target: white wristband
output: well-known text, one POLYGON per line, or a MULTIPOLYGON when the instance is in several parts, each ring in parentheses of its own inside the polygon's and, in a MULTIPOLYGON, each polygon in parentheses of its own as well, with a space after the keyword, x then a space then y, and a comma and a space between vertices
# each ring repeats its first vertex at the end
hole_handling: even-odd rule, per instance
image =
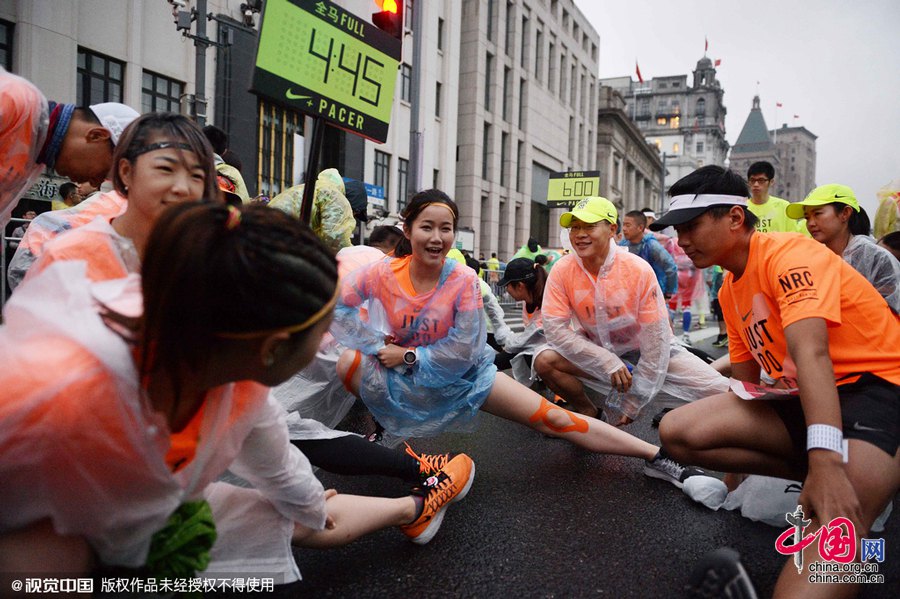
POLYGON ((848 461, 848 443, 843 437, 841 430, 833 426, 821 424, 814 424, 807 427, 807 451, 814 449, 824 449, 836 452, 842 455, 844 464, 848 461))

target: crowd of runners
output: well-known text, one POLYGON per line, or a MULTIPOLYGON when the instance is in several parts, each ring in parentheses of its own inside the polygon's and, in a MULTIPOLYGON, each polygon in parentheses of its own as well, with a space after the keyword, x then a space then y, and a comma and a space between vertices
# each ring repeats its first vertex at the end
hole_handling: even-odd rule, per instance
MULTIPOLYGON (((749 474, 803 481, 799 502, 814 527, 845 516, 863 537, 900 489, 900 262, 895 234, 875 243, 867 215, 848 186, 824 184, 793 205, 767 194, 775 173, 768 163, 754 164, 746 177, 715 165, 701 168, 671 186, 668 212, 620 211, 604 197, 585 198, 559 217, 572 250, 543 262, 534 249, 510 261, 494 283, 523 305, 524 332, 510 332, 490 288, 454 249, 460 211, 447 193, 433 188, 413 195, 398 227, 377 227, 365 245, 350 246, 352 214, 340 175, 324 171, 315 189, 312 228, 294 216, 292 195, 254 201, 214 136, 180 114, 139 114, 120 104, 83 107, 48 102, 30 82, 0 70, 0 224, 6 225, 21 196, 46 167, 78 183, 111 180, 112 188, 33 219, 17 244, 0 338, 0 572, 45 570, 48 554, 60 573, 124 567, 149 576, 280 572, 282 584, 300 579, 290 546, 334 547, 387 527, 398 527, 413 543, 428 543, 438 531, 449 506, 463 499, 474 483, 477 455, 419 453, 403 440, 471 430, 480 410, 594 452, 639 458, 645 474, 682 487, 713 469, 733 492, 749 474), (711 365, 675 335, 671 309, 681 307, 686 334, 701 270, 708 268, 726 359, 711 365), (409 482, 409 494, 398 498, 354 496, 323 488, 312 467, 346 475, 381 474, 409 482), (358 397, 371 415, 371 438, 334 429, 358 397), (627 432, 629 423, 662 414, 656 446, 627 432), (776 389, 780 399, 743 399, 734 390, 738 381, 776 389)), ((811 585, 788 563, 777 584, 776 596, 803 597, 811 585)), ((815 588, 835 596, 856 591, 848 585, 815 588)), ((806 561, 821 559, 811 545, 806 561)))

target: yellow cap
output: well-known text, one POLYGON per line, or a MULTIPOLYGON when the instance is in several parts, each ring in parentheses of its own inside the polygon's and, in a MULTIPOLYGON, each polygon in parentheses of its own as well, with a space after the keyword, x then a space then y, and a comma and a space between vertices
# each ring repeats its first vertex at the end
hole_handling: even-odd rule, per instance
POLYGON ((594 223, 605 220, 614 225, 617 221, 617 211, 614 205, 610 201, 605 198, 595 196, 586 198, 578 202, 571 211, 563 213, 560 217, 560 225, 565 228, 570 228, 572 219, 577 219, 586 223, 594 223))
POLYGON ((821 206, 837 202, 846 204, 850 206, 859 213, 860 207, 853 191, 850 187, 838 184, 826 184, 813 189, 802 202, 793 203, 788 205, 785 210, 787 217, 794 219, 800 219, 804 217, 804 207, 809 206, 821 206))

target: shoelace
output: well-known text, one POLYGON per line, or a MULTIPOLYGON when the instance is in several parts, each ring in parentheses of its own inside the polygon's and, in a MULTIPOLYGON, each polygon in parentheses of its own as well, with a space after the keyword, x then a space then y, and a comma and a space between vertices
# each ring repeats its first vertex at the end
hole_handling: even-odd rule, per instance
POLYGON ((660 460, 662 467, 678 476, 675 477, 679 478, 684 473, 685 467, 670 458, 661 458, 660 460))
POLYGON ((429 488, 430 490, 425 499, 425 504, 423 508, 423 514, 428 510, 435 511, 448 502, 454 494, 453 483, 450 475, 442 474, 437 483, 429 488))
POLYGON ((406 453, 415 459, 420 463, 420 473, 429 472, 437 472, 443 469, 449 460, 448 454, 436 454, 432 455, 422 454, 417 454, 406 442, 406 453))

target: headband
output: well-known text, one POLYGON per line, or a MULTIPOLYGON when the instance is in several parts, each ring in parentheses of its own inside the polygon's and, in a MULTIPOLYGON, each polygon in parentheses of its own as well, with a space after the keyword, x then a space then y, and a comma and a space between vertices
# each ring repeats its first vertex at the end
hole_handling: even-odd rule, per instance
POLYGON ((439 206, 444 208, 451 212, 454 218, 456 218, 456 214, 454 213, 452 208, 447 204, 442 202, 430 202, 423 205, 423 210, 430 206, 439 206))
POLYGON ((263 337, 281 332, 292 333, 300 332, 313 326, 320 321, 329 313, 333 310, 339 296, 340 289, 340 285, 336 284, 334 293, 330 300, 315 313, 300 324, 258 331, 242 332, 227 332, 217 333, 216 336, 221 338, 242 340, 263 337))
POLYGON ((143 154, 160 149, 175 148, 193 152, 194 148, 185 142, 169 141, 163 141, 150 144, 137 149, 133 154, 133 159, 134 159, 143 154))

